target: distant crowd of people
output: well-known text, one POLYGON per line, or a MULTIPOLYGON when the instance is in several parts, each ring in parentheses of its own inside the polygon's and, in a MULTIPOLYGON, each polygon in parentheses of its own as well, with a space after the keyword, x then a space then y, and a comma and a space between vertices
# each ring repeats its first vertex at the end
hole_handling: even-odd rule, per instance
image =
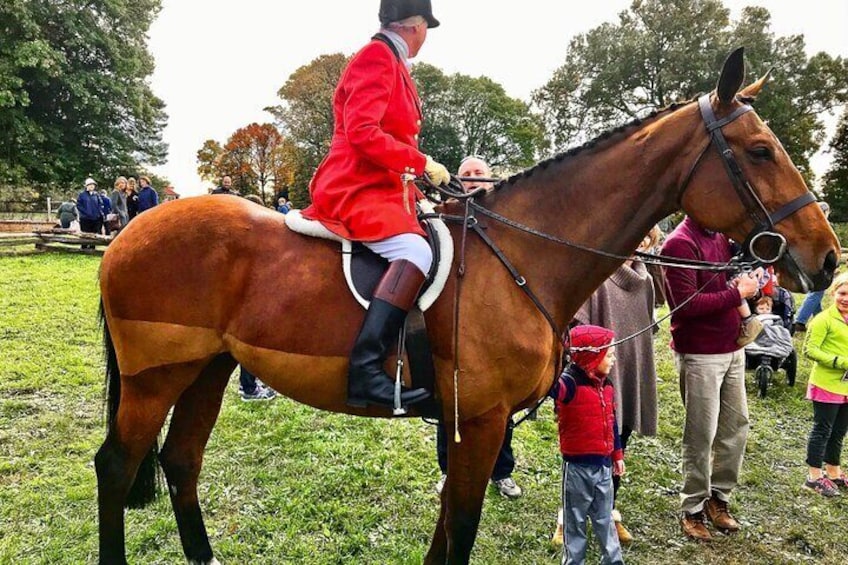
POLYGON ((159 196, 151 184, 150 177, 140 176, 137 182, 134 177, 119 176, 114 183, 113 190, 110 195, 106 189, 98 189, 98 182, 90 177, 84 180, 84 188, 75 199, 62 202, 57 211, 57 217, 62 228, 88 233, 108 236, 121 230, 135 217, 159 204, 159 196))

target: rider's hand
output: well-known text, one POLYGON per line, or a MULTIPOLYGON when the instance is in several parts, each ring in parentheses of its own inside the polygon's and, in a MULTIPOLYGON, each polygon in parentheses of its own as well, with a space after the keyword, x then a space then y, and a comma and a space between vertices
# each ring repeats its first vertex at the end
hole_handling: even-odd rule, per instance
POLYGON ((437 185, 447 185, 450 181, 450 174, 444 165, 433 160, 430 156, 426 156, 426 160, 425 171, 433 183, 437 185))

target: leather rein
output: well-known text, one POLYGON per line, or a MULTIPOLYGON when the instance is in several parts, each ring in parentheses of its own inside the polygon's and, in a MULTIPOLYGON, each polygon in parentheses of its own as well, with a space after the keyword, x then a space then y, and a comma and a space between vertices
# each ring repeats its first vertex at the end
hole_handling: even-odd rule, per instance
MULTIPOLYGON (((476 197, 487 191, 483 186, 466 193, 461 182, 475 182, 496 183, 502 179, 474 177, 452 177, 446 188, 433 184, 426 176, 420 179, 429 188, 448 198, 453 198, 464 202, 464 215, 426 214, 422 218, 435 218, 463 224, 457 289, 454 306, 454 393, 458 398, 459 348, 459 295, 465 272, 465 258, 466 236, 469 230, 477 234, 509 272, 515 283, 527 296, 543 316, 566 351, 589 349, 597 351, 626 342, 651 329, 685 306, 722 272, 749 272, 759 266, 775 263, 786 255, 792 262, 794 268, 799 269, 791 254, 787 253, 787 242, 784 236, 776 231, 776 224, 817 200, 810 190, 770 213, 742 170, 721 129, 753 109, 749 104, 744 103, 725 118, 717 119, 711 105, 709 93, 698 97, 699 108, 709 140, 693 163, 683 183, 678 197, 680 201, 708 149, 715 146, 734 189, 754 225, 742 245, 742 252, 725 263, 702 261, 658 255, 636 251, 631 255, 623 255, 591 247, 540 231, 490 210, 476 201, 476 197), (633 334, 601 348, 571 348, 568 332, 561 331, 553 316, 533 291, 525 278, 509 260, 480 224, 475 213, 484 216, 521 232, 555 243, 603 257, 624 261, 635 257, 644 263, 668 267, 712 271, 716 274, 693 294, 662 318, 633 334), (778 243, 774 256, 763 257, 754 247, 762 238, 772 238, 778 243), (747 256, 754 260, 742 260, 747 256)), ((537 410, 547 397, 543 396, 516 424, 520 423, 537 410)), ((561 354, 554 375, 559 373, 562 362, 561 354)), ((458 423, 458 402, 455 417, 458 423)), ((460 437, 456 428, 456 441, 460 437)))
MULTIPOLYGON (((548 241, 604 257, 624 261, 635 257, 644 263, 668 267, 719 272, 748 272, 762 265, 773 264, 785 256, 794 260, 787 252, 786 238, 776 230, 775 225, 809 204, 816 202, 815 195, 809 190, 772 212, 768 211, 750 181, 746 178, 721 129, 754 108, 745 102, 725 118, 717 119, 711 105, 709 93, 698 97, 699 110, 710 138, 693 163, 682 185, 678 200, 682 197, 708 149, 715 146, 737 195, 755 225, 742 244, 743 252, 725 263, 720 263, 679 258, 635 251, 633 255, 623 255, 588 246, 536 230, 482 206, 475 198, 486 190, 481 187, 466 193, 462 187, 462 181, 494 183, 502 180, 495 178, 467 177, 452 177, 447 189, 436 185, 424 177, 425 184, 444 196, 465 202, 465 215, 436 214, 424 217, 438 217, 446 221, 462 223, 466 231, 473 230, 492 251, 509 272, 517 286, 526 294, 545 318, 557 336, 563 335, 551 314, 544 306, 523 277, 484 230, 474 212, 517 230, 548 241), (773 257, 762 257, 754 247, 762 238, 774 238, 777 242, 777 251, 773 257), (742 260, 747 256, 754 260, 742 260)), ((679 305, 673 312, 685 305, 688 301, 679 305)), ((461 267, 464 272, 464 256, 461 267)))

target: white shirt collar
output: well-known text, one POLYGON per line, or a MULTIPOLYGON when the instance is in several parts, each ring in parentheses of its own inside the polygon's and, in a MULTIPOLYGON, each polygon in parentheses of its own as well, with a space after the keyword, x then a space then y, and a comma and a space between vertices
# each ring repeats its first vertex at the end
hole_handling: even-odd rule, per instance
POLYGON ((395 32, 385 28, 381 28, 380 32, 387 37, 397 49, 403 62, 408 69, 411 67, 411 63, 409 59, 409 49, 407 44, 401 36, 395 32))

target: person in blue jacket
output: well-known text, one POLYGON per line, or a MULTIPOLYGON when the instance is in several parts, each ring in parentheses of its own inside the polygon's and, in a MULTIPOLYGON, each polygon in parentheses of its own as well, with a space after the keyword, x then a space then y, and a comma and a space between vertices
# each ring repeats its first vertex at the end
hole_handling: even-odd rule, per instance
POLYGON ((108 195, 104 189, 100 191, 101 208, 103 220, 103 231, 106 236, 110 235, 110 228, 108 223, 106 220, 109 215, 112 211, 112 207, 111 202, 108 195))
MULTIPOLYGON (((90 177, 85 180, 85 189, 78 195, 77 202, 77 208, 79 212, 80 225, 81 232, 85 233, 100 234, 103 226, 103 217, 104 219, 102 200, 96 189, 98 183, 90 177)), ((94 249, 94 244, 83 244, 82 248, 94 249)))
POLYGON ((139 214, 154 207, 159 204, 158 193, 151 187, 149 178, 145 176, 141 176, 139 179, 139 183, 141 187, 138 197, 138 212, 139 214))

